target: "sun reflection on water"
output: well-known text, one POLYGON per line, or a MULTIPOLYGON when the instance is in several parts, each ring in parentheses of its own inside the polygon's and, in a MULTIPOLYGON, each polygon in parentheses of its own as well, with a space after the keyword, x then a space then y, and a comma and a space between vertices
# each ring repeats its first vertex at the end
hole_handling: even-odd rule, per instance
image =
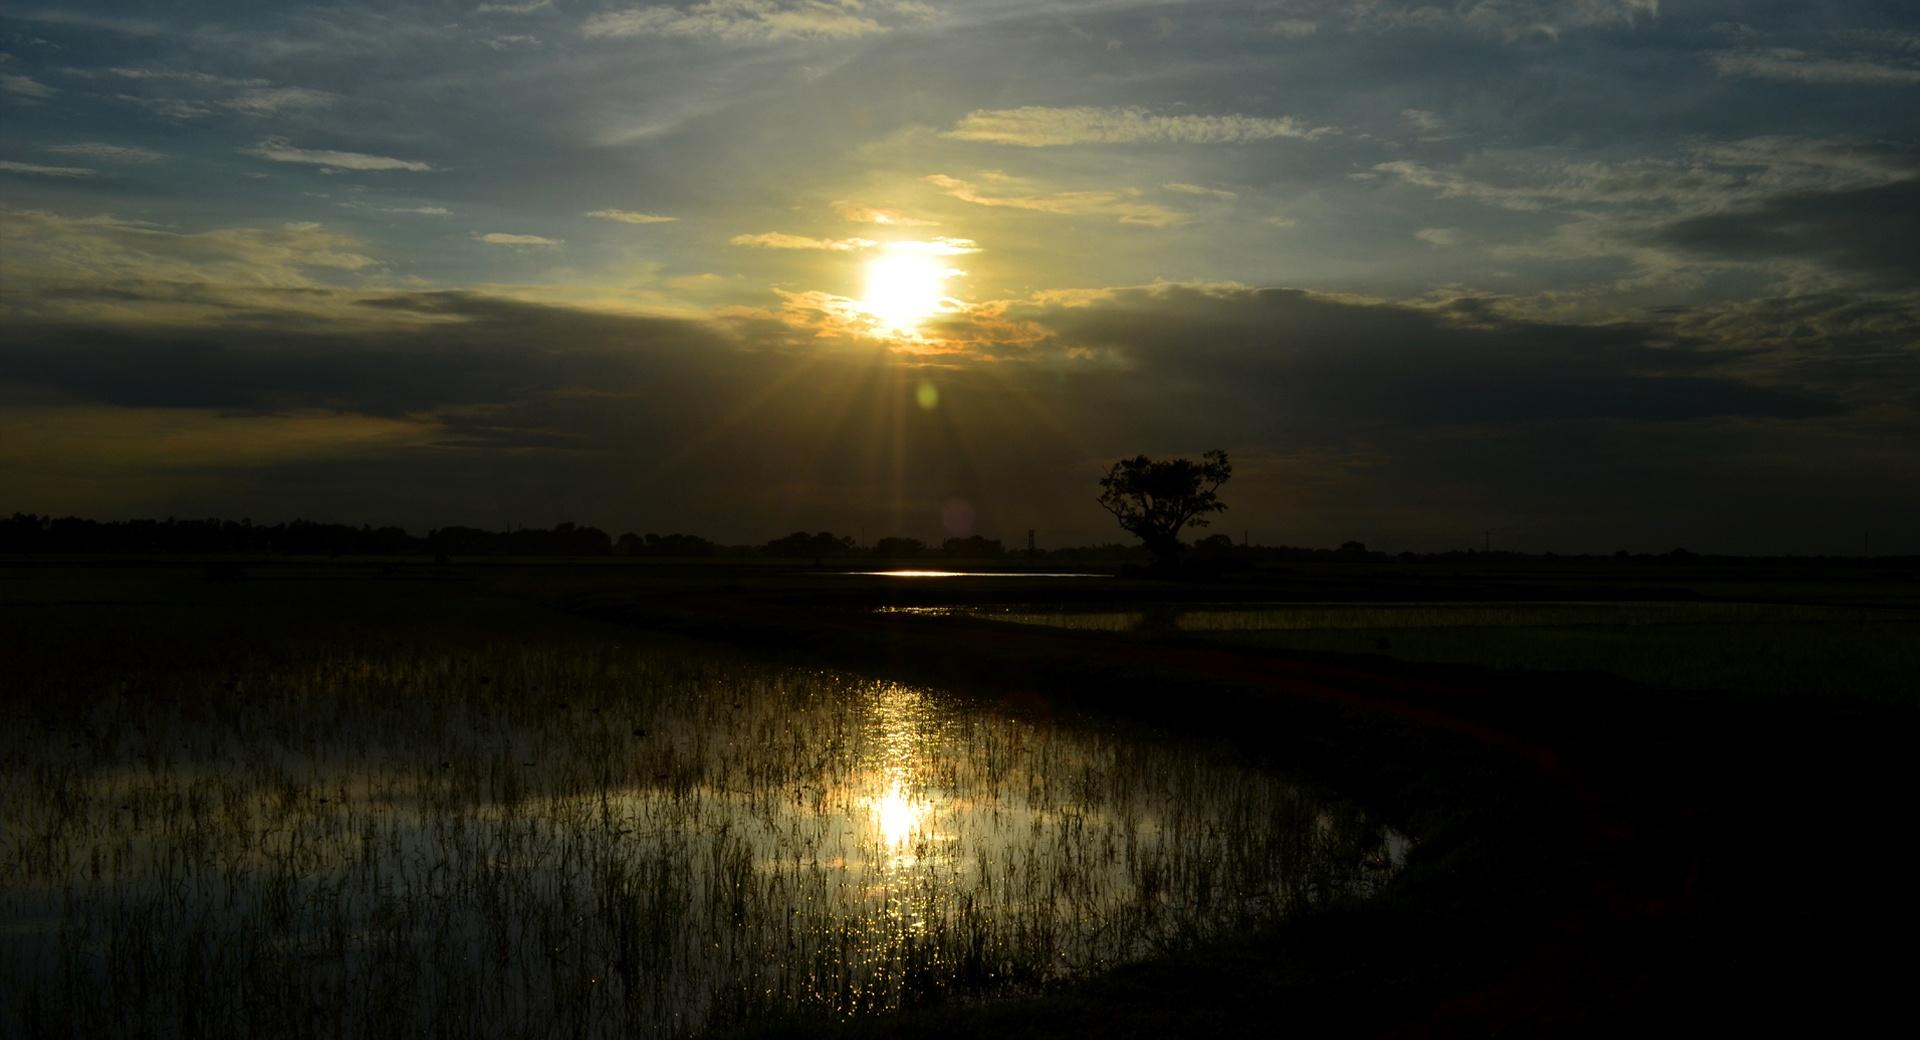
MULTIPOLYGON (((385 767, 371 765, 366 734, 319 714, 284 714, 269 704, 253 724, 299 741, 250 745, 243 762, 197 757, 186 720, 117 756, 125 766, 0 773, 0 816, 31 835, 77 835, 108 849, 83 876, 83 855, 48 837, 11 887, 0 885, 1 981, 42 978, 44 964, 109 983, 112 965, 71 960, 101 949, 149 956, 201 928, 212 952, 200 988, 225 986, 222 964, 277 964, 285 943, 358 935, 332 952, 328 978, 375 979, 398 954, 452 964, 496 964, 499 975, 461 977, 462 993, 485 992, 491 1020, 531 1022, 580 979, 608 989, 621 1035, 679 1035, 712 1017, 718 1001, 758 992, 768 1008, 807 1006, 847 1015, 905 1006, 949 992, 988 994, 1098 970, 1128 958, 1272 922, 1293 908, 1374 888, 1404 862, 1406 844, 1356 810, 1191 747, 1126 740, 1054 719, 1041 723, 899 683, 724 665, 637 699, 623 681, 589 690, 591 708, 512 717, 502 709, 547 701, 478 702, 471 709, 385 694, 415 680, 405 661, 367 681, 356 658, 329 670, 278 681, 363 686, 366 724, 390 736, 385 767), (554 946, 518 938, 566 912, 581 940, 558 970, 554 946), (150 892, 156 927, 116 933, 120 900, 150 892), (383 925, 391 897, 421 923, 401 932, 383 925), (406 764, 418 746, 435 748, 427 767, 406 764), (174 897, 182 869, 197 897, 174 897)), ((551 655, 489 660, 487 692, 570 674, 587 681, 659 663, 610 654, 589 667, 551 655)), ((0 751, 24 761, 32 733, 0 734, 0 751)))

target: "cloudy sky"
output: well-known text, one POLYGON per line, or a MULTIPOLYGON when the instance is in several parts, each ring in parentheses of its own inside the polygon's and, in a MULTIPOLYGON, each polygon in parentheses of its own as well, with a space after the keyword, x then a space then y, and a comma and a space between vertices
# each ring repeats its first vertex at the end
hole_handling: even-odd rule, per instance
POLYGON ((1237 466, 1221 528, 1268 543, 1442 549, 1494 542, 1520 549, 1776 552, 1920 551, 1920 15, 1907 0, 1276 0, 1178 3, 1113 0, 524 0, 315 5, 230 0, 5 2, 0 28, 0 510, 505 526, 577 522, 756 542, 798 528, 932 538, 967 532, 1054 545, 1120 538, 1092 497, 1114 458, 1228 450, 1237 466))

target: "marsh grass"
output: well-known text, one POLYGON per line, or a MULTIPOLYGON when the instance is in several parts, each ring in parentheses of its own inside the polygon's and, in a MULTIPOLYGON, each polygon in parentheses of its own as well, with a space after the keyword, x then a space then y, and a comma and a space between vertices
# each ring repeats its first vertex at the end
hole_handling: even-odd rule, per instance
POLYGON ((173 657, 162 642, 93 661, 27 653, 7 681, 10 722, 0 739, 0 988, 7 1035, 674 1035, 792 1015, 839 1017, 1045 988, 1119 963, 1266 926, 1307 908, 1365 896, 1395 872, 1407 844, 1354 809, 1195 744, 1124 739, 1089 726, 1010 715, 928 690, 845 675, 760 665, 715 649, 552 635, 474 643, 391 631, 377 639, 302 639, 270 651, 253 642, 173 657))

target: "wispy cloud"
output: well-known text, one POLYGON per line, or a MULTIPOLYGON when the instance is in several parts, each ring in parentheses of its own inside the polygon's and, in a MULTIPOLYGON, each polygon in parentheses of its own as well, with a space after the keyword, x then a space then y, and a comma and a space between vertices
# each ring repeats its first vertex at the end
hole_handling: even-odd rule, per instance
POLYGON ((265 115, 291 110, 329 107, 338 100, 337 96, 328 92, 302 87, 250 88, 237 97, 221 102, 223 107, 250 115, 265 115))
POLYGON ((1722 75, 1814 84, 1839 85, 1920 85, 1920 67, 1859 60, 1816 59, 1802 51, 1787 49, 1712 54, 1711 60, 1716 71, 1722 75))
MULTIPOLYGON (((271 85, 268 80, 253 78, 242 79, 190 70, 159 69, 135 66, 131 67, 114 67, 107 69, 105 74, 125 79, 140 81, 164 81, 183 82, 203 86, 267 87, 271 85)), ((74 69, 74 74, 88 76, 99 74, 74 69)))
POLYGON ((911 240, 887 242, 882 247, 888 252, 940 256, 956 256, 977 253, 982 251, 972 239, 952 237, 937 237, 930 240, 911 240))
POLYGON ((1369 176, 1386 174, 1444 197, 1466 198, 1517 211, 1536 211, 1558 206, 1620 206, 1711 210, 1788 192, 1845 190, 1883 185, 1917 176, 1911 158, 1848 142, 1774 136, 1697 145, 1680 157, 1636 159, 1618 162, 1570 161, 1555 153, 1536 158, 1513 153, 1447 170, 1403 160, 1375 164, 1369 176))
POLYGON ((5 160, 0 160, 0 173, 12 173, 39 176, 71 178, 80 178, 93 176, 97 171, 87 168, 54 166, 5 160))
POLYGON ((1307 126, 1290 117, 1272 118, 1241 115, 1158 115, 1140 107, 1061 107, 1028 106, 1010 109, 977 110, 967 114, 943 137, 1025 147, 1040 147, 1088 144, 1161 143, 1212 144, 1242 143, 1283 138, 1312 139, 1339 132, 1332 128, 1307 126))
POLYGON ((830 207, 836 214, 850 221, 890 226, 937 226, 937 222, 908 216, 898 212, 848 200, 839 200, 832 203, 830 207))
POLYGON ((15 97, 36 100, 49 98, 58 93, 57 89, 41 83, 29 76, 9 73, 0 73, 0 93, 15 97))
POLYGON ((102 161, 128 163, 146 163, 158 161, 167 158, 164 154, 138 146, 115 145, 101 142, 83 142, 79 143, 48 145, 44 150, 52 153, 102 161))
POLYGON ((731 245, 782 250, 811 250, 845 252, 862 250, 876 246, 876 241, 860 238, 836 239, 821 239, 776 232, 756 234, 740 234, 729 240, 731 245))
POLYGON ((139 323, 168 323, 220 315, 223 319, 262 313, 263 306, 337 315, 340 302, 312 291, 343 275, 368 273, 379 266, 358 239, 314 223, 291 223, 268 227, 230 226, 189 231, 102 214, 74 217, 44 211, 0 209, 0 283, 10 288, 0 306, 0 317, 92 316, 139 323))
POLYGON ((1161 185, 1166 190, 1182 194, 1207 197, 1222 201, 1230 201, 1238 198, 1237 193, 1227 190, 1210 188, 1200 185, 1181 182, 1171 182, 1161 185))
POLYGON ((647 224, 673 222, 679 218, 623 209, 610 208, 583 213, 584 216, 632 224, 647 224))
POLYGON ((528 15, 552 6, 552 0, 523 0, 523 2, 494 2, 482 3, 475 9, 477 13, 490 14, 528 15))
POLYGON ((242 153, 275 162, 314 165, 328 168, 361 171, 386 171, 393 170, 419 172, 431 171, 435 168, 424 162, 351 152, 331 150, 312 150, 295 147, 285 138, 271 137, 251 148, 241 149, 242 153))
POLYGON ((1020 194, 989 194, 974 183, 942 174, 932 174, 924 179, 951 197, 977 205, 1018 209, 1062 215, 1115 217, 1120 223, 1156 227, 1174 226, 1189 222, 1190 215, 1155 204, 1137 201, 1139 192, 1102 190, 1020 194))
POLYGON ((476 233, 473 239, 487 244, 513 246, 529 246, 543 248, 558 248, 564 244, 564 240, 556 239, 538 235, 493 232, 489 233, 476 233))
POLYGON ((654 5, 600 13, 584 22, 581 33, 590 38, 616 38, 649 36, 702 37, 735 42, 807 38, 852 38, 887 31, 878 21, 861 13, 864 5, 858 0, 703 0, 688 7, 654 5))

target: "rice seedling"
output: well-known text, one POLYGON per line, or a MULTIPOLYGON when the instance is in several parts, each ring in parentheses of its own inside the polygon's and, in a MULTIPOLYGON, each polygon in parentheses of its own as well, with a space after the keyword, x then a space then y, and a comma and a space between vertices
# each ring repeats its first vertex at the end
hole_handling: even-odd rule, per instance
POLYGON ((710 650, 554 638, 477 646, 427 640, 310 644, 299 654, 234 653, 222 674, 183 666, 86 673, 91 690, 51 673, 14 675, 16 723, 0 734, 0 994, 0 1030, 12 1035, 678 1035, 777 1015, 846 1016, 1038 989, 1132 959, 1271 924, 1305 908, 1368 895, 1403 861, 1408 843, 1352 807, 1193 744, 1128 740, 1089 726, 1017 717, 938 692, 847 675, 765 666, 710 650))

